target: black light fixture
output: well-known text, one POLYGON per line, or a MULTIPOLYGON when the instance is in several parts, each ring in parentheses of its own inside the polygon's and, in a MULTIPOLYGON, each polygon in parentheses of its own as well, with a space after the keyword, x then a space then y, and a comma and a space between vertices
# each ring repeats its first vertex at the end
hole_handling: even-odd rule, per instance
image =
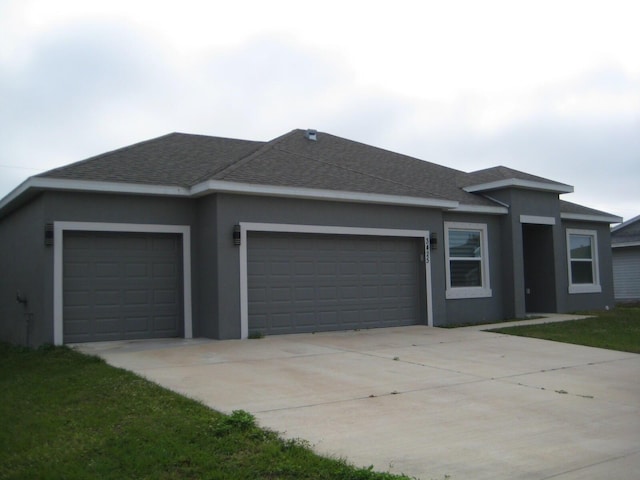
POLYGON ((429 239, 429 245, 431 250, 436 250, 437 248, 438 243, 437 238, 437 234, 435 233, 431 233, 429 239))
POLYGON ((52 246, 54 242, 54 227, 53 223, 47 223, 45 224, 44 235, 44 242, 45 246, 52 246))
POLYGON ((241 245, 241 230, 240 225, 236 224, 233 229, 233 241, 234 245, 238 246, 241 245))

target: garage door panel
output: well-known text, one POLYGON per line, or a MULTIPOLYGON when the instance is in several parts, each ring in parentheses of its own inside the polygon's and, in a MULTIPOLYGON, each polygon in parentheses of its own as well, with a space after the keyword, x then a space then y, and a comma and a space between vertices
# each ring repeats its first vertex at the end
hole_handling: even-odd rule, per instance
POLYGON ((420 303, 425 293, 419 291, 420 285, 419 276, 425 274, 419 256, 420 240, 407 238, 338 236, 334 235, 281 234, 248 232, 248 275, 249 331, 271 334, 415 324, 420 321, 420 303))
POLYGON ((181 241, 177 234, 142 234, 102 232, 65 232, 63 254, 63 326, 64 342, 109 341, 119 339, 135 339, 180 336, 182 324, 182 288, 181 241))

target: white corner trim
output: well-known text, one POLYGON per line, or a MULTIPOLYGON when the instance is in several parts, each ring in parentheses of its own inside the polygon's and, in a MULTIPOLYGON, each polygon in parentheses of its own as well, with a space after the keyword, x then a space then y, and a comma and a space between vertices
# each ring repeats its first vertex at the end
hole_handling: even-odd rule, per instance
POLYGON ((474 185, 470 185, 462 189, 471 193, 507 188, 519 188, 553 192, 560 193, 572 193, 574 190, 573 186, 563 184, 542 182, 512 178, 474 185))
POLYGON ((556 221, 555 217, 538 216, 530 215, 520 215, 520 223, 525 224, 553 225, 555 225, 556 221))
MULTIPOLYGON (((248 260, 247 251, 248 247, 247 232, 307 233, 320 234, 401 237, 408 237, 421 238, 428 245, 430 232, 426 230, 374 228, 349 227, 322 225, 279 224, 263 223, 239 222, 241 237, 239 256, 240 280, 240 323, 241 339, 247 339, 249 334, 248 315, 248 260)), ((425 263, 425 270, 427 313, 427 326, 433 326, 433 312, 431 278, 431 263, 425 263)))
POLYGON ((622 218, 617 216, 611 215, 595 215, 587 214, 565 213, 560 214, 562 220, 572 220, 593 222, 606 223, 618 223, 622 221, 622 218))
POLYGON ((151 233, 174 233, 182 235, 183 269, 184 337, 189 339, 193 336, 192 313, 191 259, 191 249, 190 226, 180 225, 138 224, 114 223, 82 222, 75 222, 55 221, 54 226, 54 243, 53 250, 54 259, 53 278, 54 340, 54 345, 62 345, 64 336, 63 327, 63 240, 65 231, 90 231, 113 232, 151 233))
POLYGON ((455 201, 440 199, 425 198, 344 191, 295 187, 289 187, 241 183, 213 180, 209 180, 196 185, 191 188, 191 195, 198 196, 213 192, 222 193, 228 193, 249 194, 317 200, 340 201, 346 201, 360 203, 370 203, 439 208, 456 208, 459 203, 455 201))

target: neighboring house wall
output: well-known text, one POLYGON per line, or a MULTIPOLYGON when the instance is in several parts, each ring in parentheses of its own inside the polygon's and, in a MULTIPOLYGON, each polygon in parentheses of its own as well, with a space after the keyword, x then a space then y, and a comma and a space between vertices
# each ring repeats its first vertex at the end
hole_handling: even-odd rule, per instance
POLYGON ((634 246, 630 247, 617 247, 612 250, 613 260, 613 269, 615 296, 616 302, 635 302, 640 301, 640 246, 634 246))

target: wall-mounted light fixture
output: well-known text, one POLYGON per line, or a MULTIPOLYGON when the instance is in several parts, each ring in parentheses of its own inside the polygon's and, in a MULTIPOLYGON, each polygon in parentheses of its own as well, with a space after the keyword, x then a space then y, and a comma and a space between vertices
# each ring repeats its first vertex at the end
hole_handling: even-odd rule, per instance
POLYGON ((234 245, 238 246, 241 245, 241 230, 240 225, 236 224, 235 226, 234 224, 233 235, 233 241, 234 245))
POLYGON ((430 250, 436 250, 437 248, 438 243, 437 238, 437 234, 435 233, 431 233, 429 239, 430 250))
POLYGON ((54 227, 53 223, 47 223, 45 224, 44 235, 44 242, 45 246, 52 246, 54 242, 54 227))

